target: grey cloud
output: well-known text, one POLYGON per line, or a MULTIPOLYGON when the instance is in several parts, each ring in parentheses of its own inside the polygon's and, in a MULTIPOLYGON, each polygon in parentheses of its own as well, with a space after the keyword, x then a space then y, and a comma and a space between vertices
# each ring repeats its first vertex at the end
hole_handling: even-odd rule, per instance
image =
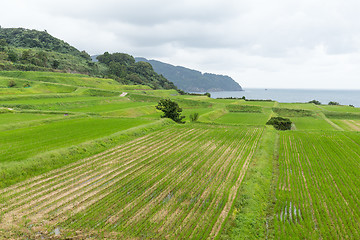
POLYGON ((360 2, 356 0, 341 1, 337 0, 304 0, 300 1, 288 0, 195 0, 172 1, 158 0, 119 0, 88 1, 76 0, 49 1, 45 0, 13 0, 2 4, 1 25, 8 27, 20 27, 35 28, 41 30, 46 29, 50 33, 91 54, 97 54, 105 51, 116 52, 126 52, 132 55, 158 59, 177 65, 182 65, 204 71, 230 75, 250 86, 264 86, 272 82, 274 86, 288 85, 293 86, 321 84, 321 82, 346 76, 343 82, 352 83, 360 88, 359 84, 354 81, 355 77, 360 75, 358 68, 360 61, 360 24, 360 2), (311 76, 317 79, 311 81, 311 76))
POLYGON ((104 23, 105 22, 124 22, 129 24, 147 26, 160 24, 171 21, 194 20, 202 22, 217 22, 227 18, 231 18, 233 15, 238 13, 236 6, 237 1, 232 0, 228 1, 204 1, 198 0, 174 1, 158 0, 154 1, 144 0, 135 0, 131 1, 123 0, 119 1, 113 0, 107 0, 99 2, 91 1, 71 1, 67 0, 63 1, 43 1, 38 1, 40 8, 47 10, 54 14, 74 18, 85 18, 91 21, 104 23))

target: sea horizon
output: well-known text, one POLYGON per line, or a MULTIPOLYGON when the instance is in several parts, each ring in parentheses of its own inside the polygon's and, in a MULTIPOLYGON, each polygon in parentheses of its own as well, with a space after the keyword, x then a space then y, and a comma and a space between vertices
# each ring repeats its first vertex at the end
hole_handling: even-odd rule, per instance
POLYGON ((328 104, 330 101, 337 102, 341 105, 352 105, 356 107, 360 107, 360 90, 353 90, 349 89, 345 90, 327 89, 287 89, 265 88, 243 88, 243 91, 232 91, 210 92, 212 98, 222 98, 233 97, 240 98, 244 96, 246 99, 259 100, 270 100, 287 103, 296 103, 294 102, 305 103, 314 100, 320 101, 323 104, 328 104))

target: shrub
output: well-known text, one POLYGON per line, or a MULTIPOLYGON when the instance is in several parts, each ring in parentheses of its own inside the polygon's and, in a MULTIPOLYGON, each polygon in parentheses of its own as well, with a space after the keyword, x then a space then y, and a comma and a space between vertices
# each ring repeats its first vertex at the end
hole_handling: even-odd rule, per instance
POLYGON ((321 105, 321 102, 317 100, 312 100, 307 103, 312 103, 316 105, 321 105))
POLYGON ((17 62, 18 58, 18 57, 17 53, 11 50, 11 51, 8 52, 8 59, 12 62, 17 62))
POLYGON ((276 130, 289 130, 291 129, 291 125, 292 123, 290 119, 281 117, 273 117, 265 124, 269 125, 273 125, 276 130))
POLYGON ((8 83, 8 87, 11 88, 16 86, 16 82, 14 80, 10 80, 8 83))
POLYGON ((337 102, 331 101, 327 104, 330 105, 341 105, 337 102))
POLYGON ((197 121, 199 117, 199 113, 195 112, 197 113, 190 114, 190 116, 189 117, 191 122, 193 122, 197 121))

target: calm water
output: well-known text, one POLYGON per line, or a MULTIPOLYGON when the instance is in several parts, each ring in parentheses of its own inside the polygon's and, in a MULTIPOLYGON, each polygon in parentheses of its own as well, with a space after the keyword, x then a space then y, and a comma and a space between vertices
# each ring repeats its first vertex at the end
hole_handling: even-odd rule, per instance
POLYGON ((360 90, 321 90, 287 89, 246 89, 243 91, 234 91, 214 92, 210 92, 212 98, 236 97, 240 98, 244 96, 248 99, 269 99, 274 100, 280 102, 307 102, 315 99, 319 101, 323 104, 328 104, 329 101, 334 101, 339 103, 343 105, 353 105, 360 108, 360 90))

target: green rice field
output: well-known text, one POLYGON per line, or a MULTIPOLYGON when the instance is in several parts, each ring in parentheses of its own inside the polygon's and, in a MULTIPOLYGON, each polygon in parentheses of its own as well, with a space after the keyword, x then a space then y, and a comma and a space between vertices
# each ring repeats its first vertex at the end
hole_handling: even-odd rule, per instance
POLYGON ((273 101, 246 101, 242 99, 213 99, 206 96, 181 95, 175 90, 151 90, 148 86, 122 85, 114 80, 75 74, 36 72, 3 71, 0 75, 0 239, 222 239, 360 239, 360 182, 360 109, 349 106, 334 106, 305 103, 280 103, 273 101), (169 98, 180 105, 185 124, 178 124, 169 119, 161 118, 162 112, 155 108, 159 100, 169 98), (265 123, 272 117, 288 117, 292 122, 292 130, 278 131, 265 123), (9 81, 15 81, 16 87, 8 87, 9 81), (190 116, 198 115, 198 119, 191 121, 190 116))

